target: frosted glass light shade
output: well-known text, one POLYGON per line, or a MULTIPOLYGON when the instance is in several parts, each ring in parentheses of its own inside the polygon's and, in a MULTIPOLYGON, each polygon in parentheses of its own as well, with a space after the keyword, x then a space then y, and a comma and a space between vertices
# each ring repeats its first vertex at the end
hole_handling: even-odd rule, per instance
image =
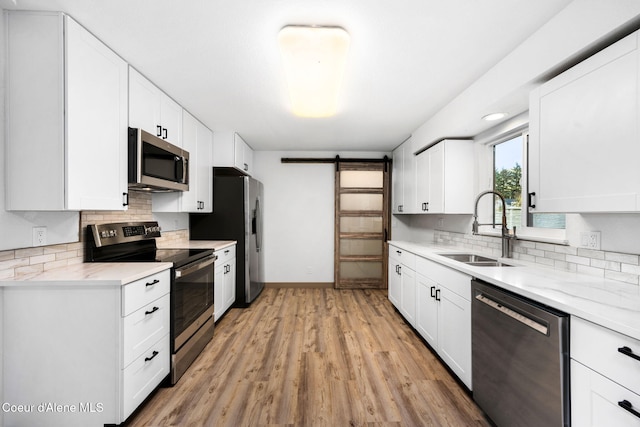
POLYGON ((339 27, 287 26, 279 31, 278 41, 285 71, 293 114, 304 117, 328 117, 333 115, 337 112, 338 98, 346 63, 350 39, 349 34, 343 29, 339 27))

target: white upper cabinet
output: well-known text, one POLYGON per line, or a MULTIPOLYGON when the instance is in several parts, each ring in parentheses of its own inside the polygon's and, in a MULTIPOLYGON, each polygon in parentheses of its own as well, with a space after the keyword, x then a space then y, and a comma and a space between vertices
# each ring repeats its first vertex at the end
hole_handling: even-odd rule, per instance
POLYGON ((415 177, 416 199, 415 211, 422 213, 441 213, 464 214, 473 213, 474 189, 473 185, 474 171, 474 153, 473 140, 444 140, 427 149, 416 156, 415 177))
POLYGON ((182 124, 183 122, 182 147, 190 153, 189 174, 189 191, 162 193, 154 193, 152 197, 152 211, 157 212, 183 212, 206 213, 212 212, 212 171, 213 133, 184 109, 182 124))
POLYGON ((212 212, 213 206, 213 160, 212 156, 213 150, 213 132, 197 120, 197 148, 196 152, 197 156, 195 179, 191 181, 196 187, 196 199, 191 201, 190 212, 195 208, 197 212, 208 213, 212 212))
POLYGON ((533 194, 530 211, 535 212, 631 212, 640 210, 640 169, 636 163, 640 156, 639 122, 640 106, 640 57, 638 49, 638 31, 603 50, 534 90, 530 98, 529 191, 533 194))
POLYGON ((133 128, 140 128, 177 146, 182 147, 182 107, 173 100, 150 81, 133 68, 129 66, 129 126, 133 128))
POLYGON ((392 192, 391 196, 392 200, 392 213, 396 214, 403 213, 404 203, 404 173, 403 175, 404 167, 404 149, 402 145, 394 150, 392 154, 392 192))
POLYGON ((253 170, 253 151, 245 141, 241 137, 239 134, 235 133, 234 136, 234 166, 237 168, 250 175, 253 170))
POLYGON ((410 138, 393 151, 392 180, 392 213, 396 214, 405 213, 415 213, 415 198, 416 194, 415 181, 415 175, 416 159, 412 152, 412 146, 410 138))
POLYGON ((214 166, 219 167, 232 167, 247 175, 253 174, 253 150, 242 138, 238 133, 231 131, 216 131, 214 135, 214 166))
POLYGON ((127 63, 72 19, 61 13, 45 12, 39 13, 9 12, 7 21, 6 168, 6 210, 126 210, 127 191, 127 63))

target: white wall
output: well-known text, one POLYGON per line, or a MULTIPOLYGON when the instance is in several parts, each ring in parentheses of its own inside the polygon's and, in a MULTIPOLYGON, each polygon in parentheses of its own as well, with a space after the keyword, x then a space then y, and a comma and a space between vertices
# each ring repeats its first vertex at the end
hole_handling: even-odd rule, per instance
POLYGON ((264 183, 264 227, 265 279, 267 283, 296 282, 320 282, 325 283, 334 281, 334 180, 335 166, 331 164, 282 164, 280 158, 287 157, 301 158, 306 157, 335 157, 338 153, 341 157, 368 158, 381 158, 385 155, 390 157, 390 153, 372 153, 257 151, 254 158, 256 166, 253 176, 264 183))

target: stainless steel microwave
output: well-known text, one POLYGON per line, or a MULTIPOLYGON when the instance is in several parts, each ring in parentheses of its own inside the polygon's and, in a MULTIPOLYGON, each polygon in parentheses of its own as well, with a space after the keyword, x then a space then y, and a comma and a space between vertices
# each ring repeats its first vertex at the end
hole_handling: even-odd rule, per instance
POLYGON ((129 128, 128 143, 128 174, 129 188, 137 190, 161 192, 166 191, 188 191, 189 163, 189 153, 178 147, 141 129, 135 128, 129 128))

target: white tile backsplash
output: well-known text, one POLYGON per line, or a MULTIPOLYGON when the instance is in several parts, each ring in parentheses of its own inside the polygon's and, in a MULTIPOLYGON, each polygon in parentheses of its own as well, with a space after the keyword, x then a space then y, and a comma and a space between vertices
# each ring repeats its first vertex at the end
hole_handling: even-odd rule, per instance
MULTIPOLYGON (((640 255, 622 253, 572 247, 565 245, 519 240, 515 240, 513 247, 513 258, 520 260, 534 263, 560 270, 579 273, 596 277, 600 277, 631 284, 640 285, 640 255)), ((483 236, 447 231, 434 230, 434 243, 441 245, 448 245, 480 252, 497 257, 501 257, 501 241, 500 237, 483 236)))
MULTIPOLYGON (((129 196, 129 209, 125 211, 83 211, 80 216, 80 241, 66 244, 61 244, 39 247, 0 251, 0 279, 10 279, 21 275, 44 271, 84 262, 85 249, 84 232, 88 224, 134 221, 150 221, 154 219, 151 209, 151 194, 132 191, 129 196)), ((173 242, 177 243, 189 240, 189 229, 164 232, 158 242, 173 242)))

